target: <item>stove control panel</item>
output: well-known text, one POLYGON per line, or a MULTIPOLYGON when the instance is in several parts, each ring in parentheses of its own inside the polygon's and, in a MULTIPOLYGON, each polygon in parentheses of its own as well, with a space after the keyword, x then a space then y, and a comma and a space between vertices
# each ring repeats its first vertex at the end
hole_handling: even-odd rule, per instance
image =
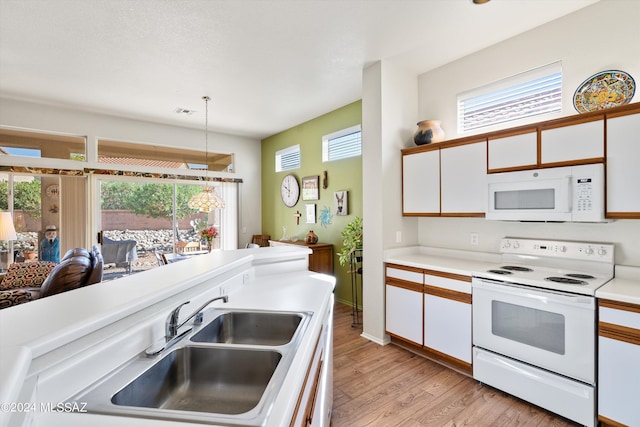
POLYGON ((501 241, 500 252, 513 254, 552 257, 581 260, 592 260, 613 263, 614 259, 614 245, 606 243, 598 243, 570 241, 563 241, 543 240, 523 238, 503 238, 501 241))

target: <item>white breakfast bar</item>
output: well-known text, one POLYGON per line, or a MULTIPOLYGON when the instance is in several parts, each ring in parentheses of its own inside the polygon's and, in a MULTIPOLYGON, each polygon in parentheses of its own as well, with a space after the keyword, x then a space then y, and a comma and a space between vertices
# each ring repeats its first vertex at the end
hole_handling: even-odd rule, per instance
MULTIPOLYGON (((228 303, 217 301, 207 308, 262 310, 313 312, 312 316, 264 425, 269 426, 288 426, 295 417, 299 417, 301 396, 308 387, 308 374, 315 359, 321 332, 330 330, 335 277, 307 271, 308 248, 277 247, 228 251, 217 251, 109 282, 104 282, 0 311, 0 426, 105 426, 193 426, 195 423, 95 414, 81 402, 71 402, 67 400, 140 353, 164 336, 166 316, 179 305, 187 301, 192 301, 182 309, 180 318, 185 318, 205 302, 217 296, 228 295, 228 303)), ((325 333, 326 346, 322 371, 330 377, 315 393, 325 411, 324 417, 330 417, 331 395, 331 333, 325 333)))

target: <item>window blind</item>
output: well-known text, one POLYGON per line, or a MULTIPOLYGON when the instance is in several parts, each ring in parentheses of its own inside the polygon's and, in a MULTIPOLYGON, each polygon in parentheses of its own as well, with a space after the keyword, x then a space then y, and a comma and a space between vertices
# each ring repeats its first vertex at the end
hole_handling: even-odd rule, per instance
POLYGON ((352 127, 327 135, 323 136, 323 162, 332 161, 359 156, 362 154, 362 147, 361 138, 362 134, 360 125, 352 127))
POLYGON ((277 150, 275 159, 276 167, 276 172, 279 172, 289 170, 296 169, 300 167, 300 145, 295 145, 278 151, 277 150))
POLYGON ((557 112, 561 111, 562 103, 562 72, 560 62, 549 65, 508 78, 478 89, 461 94, 458 98, 458 128, 461 133, 484 127, 547 113, 557 112))

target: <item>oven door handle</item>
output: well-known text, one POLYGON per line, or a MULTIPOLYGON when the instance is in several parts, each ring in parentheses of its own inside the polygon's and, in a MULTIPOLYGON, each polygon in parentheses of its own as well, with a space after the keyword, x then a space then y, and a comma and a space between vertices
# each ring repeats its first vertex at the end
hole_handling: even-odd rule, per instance
POLYGON ((530 298, 547 303, 555 303, 578 307, 595 307, 595 299, 591 297, 572 294, 551 290, 537 291, 525 286, 503 282, 484 279, 474 277, 472 283, 472 288, 482 289, 495 293, 511 295, 523 298, 530 298))

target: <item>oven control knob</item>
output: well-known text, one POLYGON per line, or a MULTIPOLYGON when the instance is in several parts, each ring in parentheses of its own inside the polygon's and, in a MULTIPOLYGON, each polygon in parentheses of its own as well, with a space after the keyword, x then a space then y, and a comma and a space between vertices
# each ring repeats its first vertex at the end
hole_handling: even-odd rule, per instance
POLYGON ((592 255, 594 252, 593 248, 589 247, 587 247, 587 250, 586 248, 585 252, 587 255, 592 255))
POLYGON ((505 248, 509 248, 511 245, 509 241, 505 241, 503 247, 505 248))
POLYGON ((604 248, 600 248, 598 251, 598 255, 603 256, 607 254, 607 252, 604 248))
POLYGON ((560 246, 559 250, 561 253, 565 253, 567 251, 567 247, 563 245, 561 246, 560 246))
POLYGON ((518 249, 520 246, 519 242, 515 241, 517 242, 514 242, 513 247, 513 249, 518 249))

